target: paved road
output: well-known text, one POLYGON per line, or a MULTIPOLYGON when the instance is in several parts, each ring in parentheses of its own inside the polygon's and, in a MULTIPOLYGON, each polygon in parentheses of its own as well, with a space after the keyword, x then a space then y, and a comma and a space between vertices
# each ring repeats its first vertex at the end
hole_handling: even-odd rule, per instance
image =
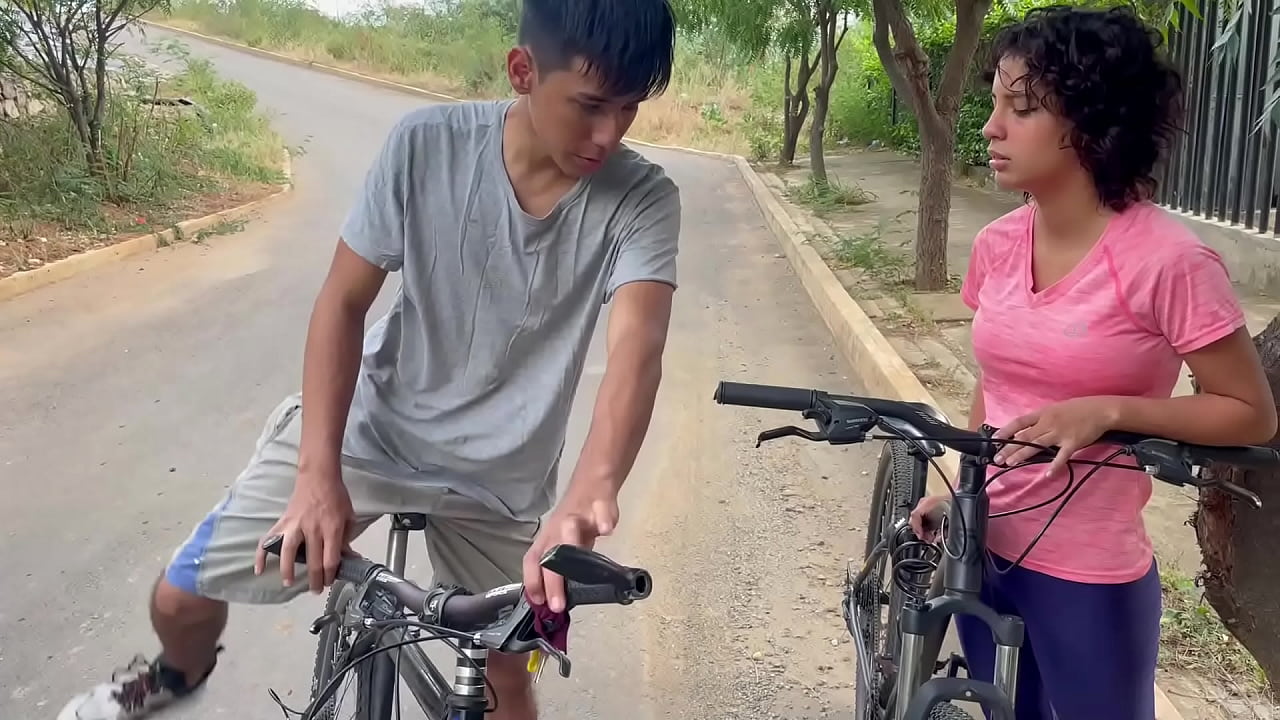
MULTIPOLYGON (((154 647, 144 603, 152 580, 172 550, 239 471, 269 409, 299 384, 305 324, 341 220, 386 129, 420 99, 213 47, 192 44, 194 53, 213 58, 220 72, 253 88, 289 143, 306 151, 295 159, 296 191, 241 232, 132 259, 0 305, 0 484, 0 719, 51 718, 70 693, 154 647)), ((680 289, 662 392, 651 438, 623 497, 623 527, 601 547, 622 561, 651 567, 658 582, 655 597, 638 607, 579 610, 571 640, 577 670, 569 681, 547 671, 540 685, 549 717, 615 717, 619 705, 632 717, 759 717, 840 711, 851 703, 849 645, 841 645, 835 579, 860 541, 872 448, 803 447, 797 442, 754 450, 754 432, 796 418, 718 407, 710 399, 717 380, 726 378, 858 389, 731 163, 672 152, 643 150, 666 167, 683 189, 685 216, 680 289)), ((280 717, 266 691, 303 706, 314 645, 305 628, 320 608, 320 598, 305 597, 291 606, 235 608, 225 641, 229 649, 199 706, 173 715, 187 719, 280 717)), ((573 415, 568 457, 577 457, 604 362, 597 341, 573 415)), ((385 528, 380 524, 358 541, 357 548, 380 558, 385 528)), ((416 577, 430 577, 419 537, 410 555, 416 577)))

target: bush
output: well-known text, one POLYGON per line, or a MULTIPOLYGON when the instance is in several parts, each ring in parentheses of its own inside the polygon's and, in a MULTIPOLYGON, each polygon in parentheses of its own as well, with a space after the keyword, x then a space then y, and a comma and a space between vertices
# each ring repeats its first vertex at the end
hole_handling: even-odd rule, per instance
POLYGON ((115 231, 121 223, 135 224, 136 217, 160 218, 194 194, 218 192, 240 183, 279 182, 280 138, 271 130, 265 117, 255 113, 256 96, 243 86, 217 78, 206 60, 187 59, 185 71, 156 85, 157 79, 125 57, 119 83, 112 84, 104 114, 103 133, 107 176, 104 180, 91 176, 77 136, 64 115, 56 109, 34 117, 0 123, 0 222, 14 235, 36 223, 51 224, 57 228, 105 233, 115 231), (158 94, 164 97, 186 96, 198 104, 200 112, 142 102, 158 94))

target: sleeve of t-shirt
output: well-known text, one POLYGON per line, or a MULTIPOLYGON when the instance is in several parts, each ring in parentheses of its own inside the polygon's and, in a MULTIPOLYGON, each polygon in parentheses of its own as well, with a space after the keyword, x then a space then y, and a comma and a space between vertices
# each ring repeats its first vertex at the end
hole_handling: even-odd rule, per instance
POLYGON ((606 288, 604 303, 610 302, 617 289, 628 283, 640 281, 658 281, 677 287, 676 276, 679 234, 681 230, 681 203, 677 186, 666 179, 643 197, 628 228, 624 231, 606 288))
POLYGON ((979 232, 975 238, 971 251, 968 265, 961 289, 961 300, 972 310, 977 311, 979 294, 986 274, 987 266, 987 244, 984 240, 985 232, 979 232))
POLYGON ((1244 314, 1224 264, 1218 254, 1207 246, 1196 244, 1163 263, 1152 286, 1151 306, 1157 327, 1179 354, 1186 354, 1200 349, 1227 336, 1245 324, 1244 314))
POLYGON ((407 129, 404 124, 397 124, 388 134, 367 172, 358 195, 341 228, 341 237, 352 250, 369 262, 387 271, 398 271, 403 264, 405 244, 404 228, 406 186, 410 156, 407 129))

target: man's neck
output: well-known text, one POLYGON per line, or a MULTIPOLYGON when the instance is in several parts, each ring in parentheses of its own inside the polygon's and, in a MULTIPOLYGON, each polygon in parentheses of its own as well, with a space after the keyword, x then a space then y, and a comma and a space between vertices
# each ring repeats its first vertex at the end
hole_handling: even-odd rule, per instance
POLYGON ((523 96, 508 109, 503 138, 503 160, 509 178, 518 195, 539 194, 559 188, 566 189, 574 184, 574 179, 565 175, 549 154, 545 152, 537 141, 528 112, 527 98, 523 96))

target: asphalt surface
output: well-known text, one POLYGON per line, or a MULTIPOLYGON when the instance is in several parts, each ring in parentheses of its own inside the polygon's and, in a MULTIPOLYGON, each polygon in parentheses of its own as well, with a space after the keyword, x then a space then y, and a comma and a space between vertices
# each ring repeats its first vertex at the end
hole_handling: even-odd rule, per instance
MULTIPOLYGON (((384 134, 398 117, 424 102, 418 98, 187 40, 194 54, 212 58, 219 72, 252 88, 296 154, 294 191, 240 231, 121 262, 0 304, 0 636, 0 719, 52 718, 69 697, 140 654, 156 651, 145 606, 151 584, 170 554, 238 474, 270 408, 299 387, 305 326, 344 215, 384 134)), ((803 422, 797 416, 718 407, 711 401, 716 381, 730 379, 859 390, 731 162, 637 147, 664 166, 682 188, 685 216, 677 303, 661 395, 648 441, 622 499, 622 527, 598 547, 623 563, 649 566, 657 580, 654 598, 631 608, 587 608, 576 612, 570 642, 575 674, 563 680, 549 668, 539 684, 544 717, 635 718, 791 717, 839 710, 852 701, 850 646, 842 643, 834 579, 859 546, 875 448, 809 447, 797 441, 754 450, 754 434, 765 426, 803 422)), ((177 718, 279 718, 268 688, 296 707, 304 706, 315 643, 306 628, 321 608, 322 598, 307 596, 285 607, 233 607, 220 665, 199 703, 165 715, 177 718)), ((573 414, 566 458, 577 458, 603 368, 603 317, 573 414)), ((378 524, 356 543, 357 550, 382 558, 386 526, 378 524)), ((410 550, 411 577, 430 576, 420 536, 410 550)), ((370 323, 392 297, 397 283, 389 282, 370 323)), ((421 717, 405 705, 404 718, 421 717)))

